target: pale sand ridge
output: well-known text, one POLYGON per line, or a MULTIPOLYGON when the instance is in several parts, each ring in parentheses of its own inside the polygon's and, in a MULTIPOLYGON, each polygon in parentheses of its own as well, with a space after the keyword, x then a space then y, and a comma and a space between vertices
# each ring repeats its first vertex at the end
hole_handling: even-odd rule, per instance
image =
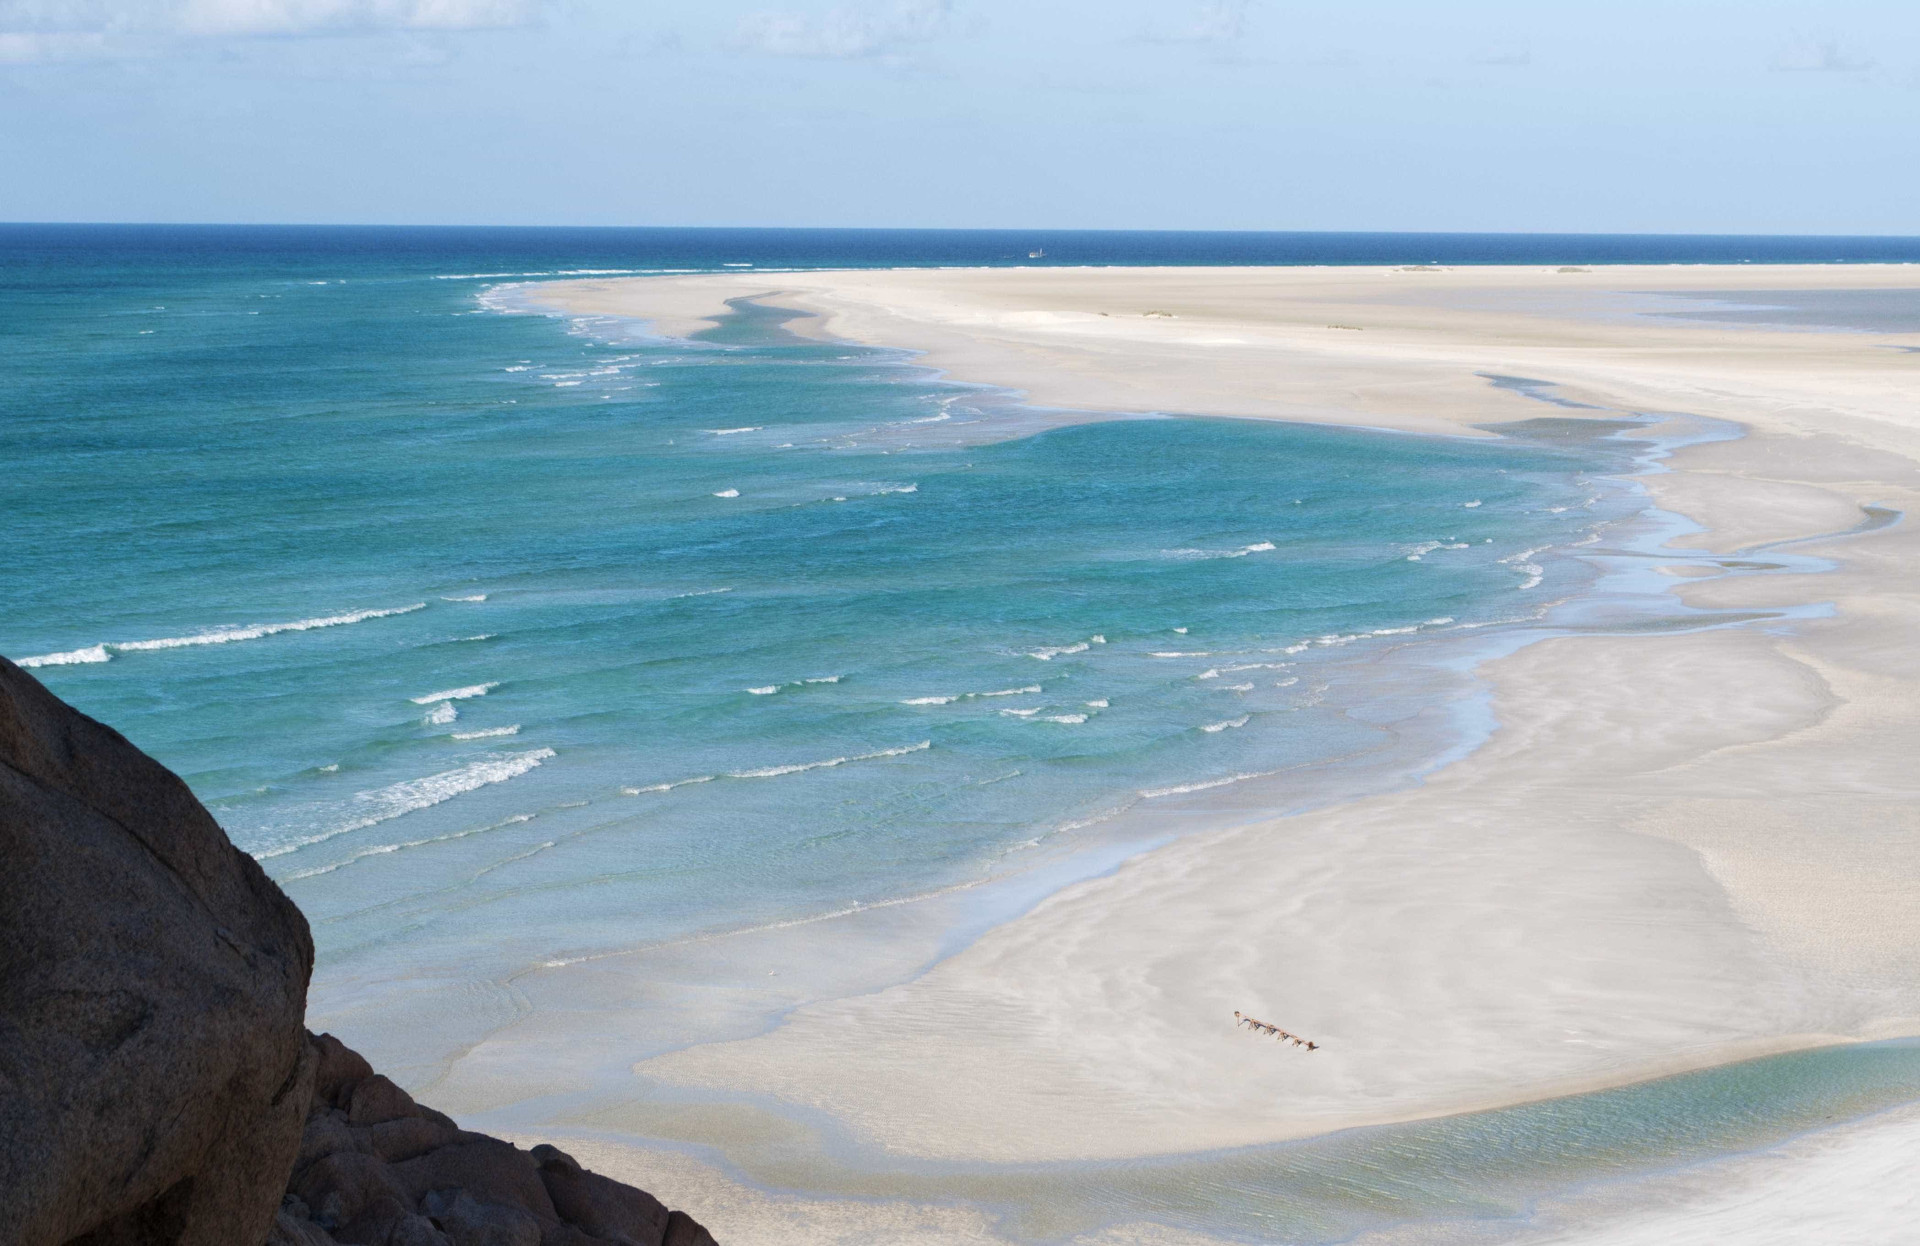
POLYGON ((1904 267, 1555 270, 1205 269, 906 270, 583 281, 540 287, 537 297, 568 312, 634 315, 685 333, 741 296, 816 313, 817 332, 917 350, 958 380, 1008 386, 1047 406, 1297 419, 1478 436, 1484 423, 1580 413, 1489 386, 1487 374, 1537 378, 1608 409, 1712 415, 1747 426, 1745 439, 1690 446, 1644 483, 1656 500, 1705 526, 1674 590, 1695 605, 1745 610, 1832 603, 1831 616, 1678 635, 1567 637, 1533 645, 1483 668, 1500 727, 1486 746, 1411 790, 1176 842, 1058 894, 903 986, 804 1007, 763 1037, 686 1049, 638 1067, 651 1081, 766 1093, 832 1115, 863 1141, 909 1155, 1009 1162, 1215 1149, 1535 1098, 1798 1046, 1920 1031, 1920 600, 1920 527, 1911 522, 1795 548, 1835 562, 1829 573, 1730 577, 1709 556, 1858 526, 1868 505, 1914 513, 1920 494, 1920 362, 1920 335, 1769 330, 1647 318, 1645 292, 1920 287, 1920 271, 1904 267), (1310 1055, 1234 1028, 1236 1007, 1318 1039, 1310 1055))

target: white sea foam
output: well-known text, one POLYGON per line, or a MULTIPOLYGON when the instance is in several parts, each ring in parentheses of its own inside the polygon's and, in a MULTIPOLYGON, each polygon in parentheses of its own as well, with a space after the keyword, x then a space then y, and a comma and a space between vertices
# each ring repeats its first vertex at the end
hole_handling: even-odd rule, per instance
POLYGON ((461 596, 443 596, 442 600, 450 602, 473 603, 484 602, 489 598, 486 593, 461 596))
POLYGON ((1483 503, 1477 499, 1462 503, 1463 508, 1471 509, 1480 507, 1483 503))
POLYGON ((27 657, 16 660, 16 664, 24 668, 101 663, 109 661, 111 656, 104 643, 77 650, 27 657))
POLYGON ((679 599, 727 593, 733 591, 729 586, 715 589, 698 590, 677 594, 669 599, 679 599))
POLYGON ((736 428, 720 429, 703 430, 714 436, 724 436, 762 431, 763 426, 745 426, 736 428))
POLYGON ((473 731, 452 733, 451 738, 462 741, 513 736, 518 734, 521 727, 517 724, 473 731))
POLYGON ((1267 777, 1279 771, 1240 773, 1217 779, 1161 788, 1140 790, 1141 798, 1149 800, 1213 789, 1256 778, 1267 777))
POLYGON ((1188 633, 1189 629, 1186 627, 1176 627, 1172 629, 1175 633, 1184 635, 1188 633))
POLYGON ((1219 722, 1202 726, 1201 731, 1209 733, 1215 733, 1243 726, 1250 720, 1250 715, 1244 715, 1236 719, 1219 722))
POLYGON ((1455 621, 1453 616, 1442 616, 1426 620, 1424 626, 1442 626, 1453 623, 1455 621))
POLYGON ((766 685, 768 686, 752 687, 744 690, 753 695, 773 695, 780 691, 780 685, 766 685))
POLYGON ((900 703, 906 705, 944 705, 959 699, 958 695, 949 695, 945 696, 929 696, 906 699, 900 703))
POLYGON ((1075 654, 1087 651, 1090 647, 1090 642, 1081 642, 1076 644, 1064 646, 1044 647, 1038 650, 1029 652, 1029 656, 1039 660, 1049 661, 1058 656, 1075 654))
POLYGON ((483 696, 500 685, 498 680, 485 683, 445 690, 410 698, 413 703, 425 705, 436 702, 466 699, 483 696))
POLYGON ((917 492, 917 484, 909 484, 900 486, 884 486, 876 490, 876 495, 897 494, 911 494, 917 492))
POLYGON ((1063 724, 1074 725, 1085 723, 1089 716, 1083 713, 1072 713, 1067 714, 1047 716, 1038 720, 1063 724))
POLYGON ((451 701, 443 701, 436 705, 434 709, 425 716, 424 723, 431 725, 441 725, 450 724, 458 718, 458 710, 451 701))
POLYGON ((1211 651, 1152 651, 1147 655, 1154 658, 1171 659, 1211 656, 1211 651))
POLYGON ((801 682, 808 685, 819 684, 837 684, 843 677, 839 675, 816 677, 805 678, 801 682))
POLYGON ((729 772, 727 777, 739 779, 777 777, 816 769, 836 767, 854 762, 892 757, 925 750, 931 747, 930 741, 923 741, 914 745, 882 750, 866 754, 833 758, 820 761, 769 767, 743 771, 729 772))
POLYGON ((381 844, 362 849, 338 861, 322 866, 286 875, 283 881, 293 881, 330 873, 367 858, 424 846, 453 841, 512 825, 530 822, 535 815, 522 814, 486 826, 476 827, 441 835, 391 844, 381 844))
POLYGON ((1273 686, 1278 688, 1282 688, 1292 686, 1300 682, 1298 676, 1276 681, 1273 686))
POLYGON ((425 608, 426 603, 421 602, 398 608, 370 609, 283 623, 245 625, 214 629, 189 636, 130 642, 108 642, 107 647, 118 652, 149 651, 251 640, 288 632, 297 632, 344 625, 368 620, 405 614, 425 608))
MULTIPOLYGON (((1229 550, 1212 550, 1193 548, 1172 549, 1163 551, 1166 556, 1198 559, 1216 559, 1245 557, 1252 554, 1273 551, 1276 547, 1271 541, 1262 541, 1229 550)), ((1184 632, 1185 628, 1174 630, 1184 632)))
POLYGON ((1039 685, 1030 685, 1019 688, 984 692, 968 695, 982 697, 996 697, 1035 694, 1042 692, 1043 688, 1039 685))
POLYGON ((1215 691, 1233 692, 1238 693, 1253 690, 1254 684, 1250 683, 1243 683, 1234 685, 1223 685, 1216 688, 1215 691))
POLYGON ((1109 701, 1106 699, 1098 699, 1085 702, 1085 705, 1090 708, 1101 709, 1109 708, 1109 701))
POLYGON ((1542 566, 1533 560, 1535 556, 1546 551, 1551 546, 1541 546, 1498 560, 1502 565, 1509 565, 1526 577, 1518 587, 1518 591, 1525 591, 1538 586, 1543 581, 1544 571, 1542 566))
POLYGON ((522 753, 495 755, 460 768, 355 794, 352 808, 366 812, 327 830, 256 855, 259 860, 286 855, 321 842, 437 805, 460 795, 526 774, 557 754, 549 747, 522 753))
POLYGON ((30 667, 106 662, 113 652, 139 652, 228 643, 257 639, 288 632, 297 632, 350 624, 372 619, 405 614, 425 608, 425 601, 398 608, 370 609, 282 623, 240 625, 214 629, 188 636, 126 642, 107 642, 63 653, 40 655, 18 660, 19 666, 30 667))
POLYGON ((1028 717, 1039 713, 1038 708, 1008 708, 1000 711, 1002 715, 1021 717, 1028 717))
POLYGON ((711 495, 718 498, 736 498, 740 496, 739 490, 735 488, 731 488, 715 492, 711 495))
POLYGON ((640 787, 622 787, 622 793, 628 795, 636 795, 659 792, 667 792, 683 786, 707 783, 713 781, 718 776, 704 775, 676 781, 661 783, 640 787))

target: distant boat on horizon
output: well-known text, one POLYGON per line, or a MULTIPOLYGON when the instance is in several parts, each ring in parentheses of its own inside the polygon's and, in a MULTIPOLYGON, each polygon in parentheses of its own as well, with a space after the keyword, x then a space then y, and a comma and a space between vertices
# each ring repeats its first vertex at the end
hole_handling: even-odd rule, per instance
POLYGON ((1043 249, 1034 249, 1027 253, 1029 259, 1035 259, 1044 258, 1046 254, 1043 249))

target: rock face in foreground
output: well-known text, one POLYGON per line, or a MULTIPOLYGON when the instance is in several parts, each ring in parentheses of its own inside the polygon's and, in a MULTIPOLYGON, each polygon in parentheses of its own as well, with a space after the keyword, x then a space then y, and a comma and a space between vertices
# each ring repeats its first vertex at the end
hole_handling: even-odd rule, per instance
POLYGON ((109 1246, 146 1242, 225 1246, 264 1238, 299 1146, 314 1068, 302 1021, 313 952, 306 921, 252 859, 238 851, 181 781, 116 733, 65 705, 18 668, 0 659, 0 1243, 109 1246))
POLYGON ((317 1076, 298 1159, 270 1246, 552 1246, 714 1246, 710 1235, 683 1212, 670 1211, 647 1193, 586 1171, 564 1153, 545 1144, 527 1152, 494 1138, 461 1130, 447 1116, 420 1105, 331 1035, 313 1039, 317 1076))
POLYGON ((421 1106, 333 1037, 308 1035, 302 1024, 313 950, 306 920, 249 856, 239 852, 180 780, 114 732, 61 702, 13 664, 0 659, 0 1246, 713 1246, 704 1228, 643 1192, 587 1172, 552 1146, 524 1152, 421 1106))

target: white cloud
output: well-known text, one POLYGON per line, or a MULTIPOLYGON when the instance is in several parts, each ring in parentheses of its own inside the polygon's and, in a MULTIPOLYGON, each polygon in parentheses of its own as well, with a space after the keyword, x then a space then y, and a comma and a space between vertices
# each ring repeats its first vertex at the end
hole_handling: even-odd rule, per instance
POLYGON ((96 33, 49 31, 0 31, 0 64, 27 64, 41 62, 92 58, 101 55, 106 42, 105 36, 96 33))
POLYGON ((1252 0, 1209 0, 1197 8, 1188 22, 1173 32, 1153 30, 1143 37, 1149 42, 1173 43, 1237 44, 1247 36, 1252 0))
POLYGON ((522 24, 533 18, 536 6, 528 0, 185 0, 180 9, 180 25, 189 32, 203 34, 291 34, 321 31, 392 29, 409 30, 459 30, 509 27, 522 24))
POLYGON ((142 49, 173 39, 408 31, 454 31, 523 25, 537 17, 540 0, 0 0, 0 61, 14 63, 105 56, 142 49))
POLYGON ((1848 54, 1835 39, 1801 39, 1779 53, 1772 61, 1771 68, 1776 71, 1845 73, 1865 71, 1874 67, 1875 60, 1848 54))
POLYGON ((895 55, 907 45, 929 41, 951 29, 952 0, 899 0, 887 8, 835 8, 817 20, 798 15, 762 12, 741 19, 735 42, 742 50, 772 56, 831 59, 860 59, 895 55))

